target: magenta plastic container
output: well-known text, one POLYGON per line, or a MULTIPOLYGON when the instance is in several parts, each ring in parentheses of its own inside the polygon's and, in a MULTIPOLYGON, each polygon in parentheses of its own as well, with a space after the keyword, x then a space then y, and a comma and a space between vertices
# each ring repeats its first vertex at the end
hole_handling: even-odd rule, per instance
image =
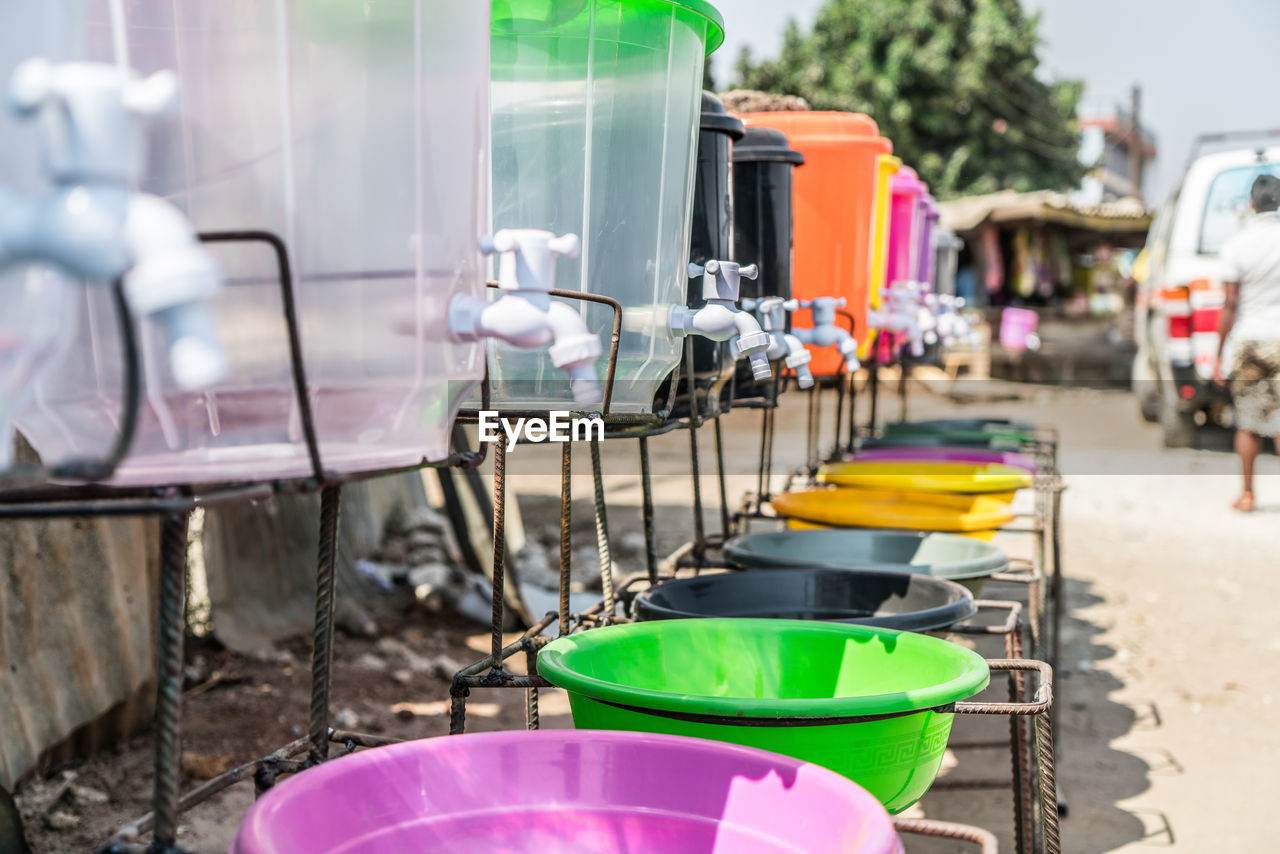
POLYGON ((230 854, 386 854, 390 852, 456 852, 470 854, 556 854, 567 851, 606 854, 901 854, 903 848, 882 805, 861 787, 825 768, 764 751, 700 739, 631 732, 574 730, 566 731, 520 731, 439 737, 369 750, 323 764, 282 782, 251 807, 232 845, 230 854))
POLYGON ((922 210, 920 200, 927 188, 910 166, 904 166, 892 177, 887 275, 886 287, 898 281, 917 281, 918 243, 922 210))
POLYGON ((993 463, 1018 467, 1034 473, 1038 469, 1035 459, 1029 455, 992 449, 952 447, 881 447, 860 451, 851 458, 862 461, 906 461, 939 462, 993 463))

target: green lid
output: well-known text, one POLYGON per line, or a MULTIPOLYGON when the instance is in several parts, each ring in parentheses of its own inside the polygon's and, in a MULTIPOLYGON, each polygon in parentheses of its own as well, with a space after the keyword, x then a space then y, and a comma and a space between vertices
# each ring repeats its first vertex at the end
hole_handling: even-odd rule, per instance
MULTIPOLYGON (((525 33, 544 32, 569 23, 589 12, 589 6, 597 0, 492 0, 492 25, 495 33, 525 33)), ((706 19, 708 25, 704 49, 708 55, 721 46, 724 40, 724 23, 722 14, 707 0, 602 0, 611 6, 623 8, 639 17, 651 17, 659 11, 664 12, 674 6, 689 10, 706 19)))

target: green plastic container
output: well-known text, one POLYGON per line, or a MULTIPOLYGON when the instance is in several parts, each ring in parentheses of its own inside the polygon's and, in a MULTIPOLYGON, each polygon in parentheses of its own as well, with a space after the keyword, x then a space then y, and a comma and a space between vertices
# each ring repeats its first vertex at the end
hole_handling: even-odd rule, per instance
MULTIPOLYGON (((623 326, 611 412, 651 413, 656 389, 678 363, 682 341, 669 332, 668 307, 685 304, 704 57, 723 42, 723 18, 707 0, 493 0, 491 7, 491 229, 533 228, 580 235, 580 257, 558 259, 555 287, 606 295, 622 304, 623 326)), ((567 376, 554 368, 548 355, 492 342, 489 359, 493 406, 576 409, 567 376)), ((607 347, 615 314, 608 305, 572 302, 607 347)), ((604 379, 608 359, 597 360, 597 374, 604 379)))
POLYGON ((977 694, 990 681, 986 661, 970 650, 930 636, 862 626, 794 620, 693 619, 610 626, 560 638, 547 645, 538 656, 539 675, 568 691, 574 723, 579 728, 642 731, 707 738, 765 749, 823 765, 861 784, 894 813, 907 809, 925 793, 938 773, 954 715, 936 709, 977 694))

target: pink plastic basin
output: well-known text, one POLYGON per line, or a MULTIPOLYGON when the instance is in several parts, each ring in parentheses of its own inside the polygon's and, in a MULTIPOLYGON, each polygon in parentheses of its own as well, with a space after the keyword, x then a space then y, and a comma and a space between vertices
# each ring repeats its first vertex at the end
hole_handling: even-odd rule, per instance
POLYGON ((719 742, 644 733, 585 731, 518 731, 432 738, 367 751, 332 761, 282 782, 251 807, 230 849, 231 854, 383 854, 390 852, 464 852, 468 854, 557 854, 562 851, 613 854, 902 854, 902 846, 883 807, 861 787, 825 768, 767 752, 719 742))
POLYGON ((879 447, 858 451, 851 459, 866 461, 891 461, 898 460, 909 461, 991 463, 1008 465, 1034 472, 1038 469, 1035 458, 1021 453, 979 448, 945 447, 879 447))

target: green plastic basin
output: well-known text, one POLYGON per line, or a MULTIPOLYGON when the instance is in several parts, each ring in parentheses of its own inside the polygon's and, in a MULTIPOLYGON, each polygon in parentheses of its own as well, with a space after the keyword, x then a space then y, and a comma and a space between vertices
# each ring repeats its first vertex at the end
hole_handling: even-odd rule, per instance
POLYGON ((538 674, 567 691, 576 728, 641 731, 706 738, 760 748, 823 765, 861 784, 895 814, 915 803, 933 783, 942 760, 954 715, 937 709, 979 693, 989 682, 989 668, 977 653, 934 637, 863 626, 791 620, 693 619, 610 626, 560 638, 545 646, 538 658, 538 674))

